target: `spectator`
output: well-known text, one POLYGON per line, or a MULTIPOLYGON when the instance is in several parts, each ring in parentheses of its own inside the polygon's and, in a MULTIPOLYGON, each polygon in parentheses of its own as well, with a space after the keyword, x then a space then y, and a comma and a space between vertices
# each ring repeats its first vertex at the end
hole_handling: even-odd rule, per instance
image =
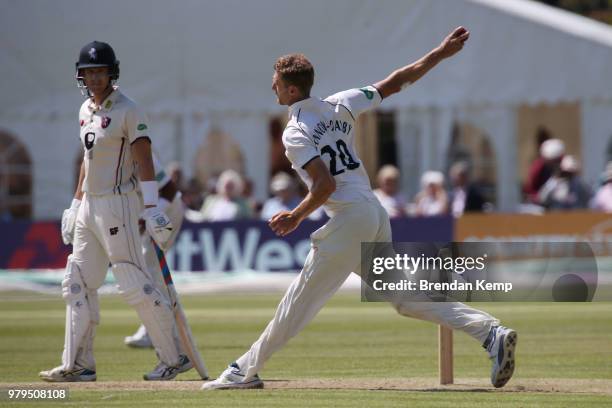
POLYGON ((433 216, 447 214, 448 212, 448 197, 443 187, 444 183, 444 177, 442 173, 438 171, 427 171, 422 175, 421 182, 422 188, 415 198, 415 214, 419 216, 433 216))
POLYGON ((547 180, 538 193, 538 199, 541 204, 548 209, 574 209, 587 208, 591 196, 591 192, 588 186, 580 179, 579 172, 579 163, 572 155, 565 155, 562 160, 559 169, 547 180))
POLYGON ((295 182, 286 172, 279 172, 272 177, 270 184, 270 190, 273 196, 264 202, 260 218, 267 221, 280 211, 290 211, 296 207, 300 203, 301 199, 297 191, 297 187, 295 182))
POLYGON ((262 210, 262 203, 253 196, 254 184, 253 180, 248 177, 244 177, 244 188, 242 193, 242 197, 245 201, 251 212, 251 216, 258 219, 262 210))
POLYGON ((525 192, 529 201, 533 203, 539 204, 539 200, 538 193, 541 188, 551 176, 555 173, 559 166, 565 151, 565 144, 559 139, 548 139, 543 142, 540 147, 540 157, 533 162, 529 170, 528 178, 525 187, 525 192))
POLYGON ((539 181, 543 176, 541 174, 544 168, 545 161, 541 154, 541 147, 543 143, 551 138, 550 134, 545 127, 539 127, 536 132, 535 142, 536 141, 535 157, 529 166, 527 179, 523 187, 523 190, 528 199, 530 197, 534 194, 533 188, 537 192, 543 183, 539 181))
POLYGON ((251 217, 252 213, 246 201, 242 196, 244 185, 243 180, 239 173, 233 170, 227 170, 222 172, 217 181, 216 189, 217 193, 206 197, 201 210, 204 220, 213 221, 226 221, 247 218, 251 217))
POLYGON ((202 214, 200 210, 202 206, 204 197, 203 193, 203 189, 199 181, 195 178, 191 178, 182 192, 182 199, 185 206, 185 219, 195 223, 204 221, 202 214))
POLYGON ((399 188, 400 173, 396 166, 390 165, 384 165, 379 171, 377 175, 377 180, 378 188, 373 191, 383 207, 387 212, 390 218, 396 218, 406 215, 405 209, 407 202, 404 196, 400 193, 399 188))
POLYGON ((167 165, 166 171, 170 178, 180 191, 184 191, 183 177, 183 173, 179 163, 174 160, 167 165))
POLYGON ((191 178, 185 187, 182 191, 182 198, 187 208, 192 210, 199 211, 203 203, 203 191, 202 187, 200 183, 196 178, 191 178))
MULTIPOLYGON (((264 203, 261 213, 261 219, 268 220, 281 211, 291 211, 300 203, 302 199, 298 193, 298 187, 294 179, 285 172, 279 172, 271 179, 270 188, 273 196, 264 203)), ((307 217, 312 220, 317 220, 322 218, 325 213, 319 208, 307 217)))
POLYGON ((591 207, 596 210, 601 211, 608 213, 612 213, 612 161, 607 163, 606 169, 602 175, 602 181, 603 183, 596 193, 591 203, 591 207))
POLYGON ((476 185, 470 182, 469 177, 469 168, 467 162, 457 162, 452 165, 450 169, 450 180, 452 185, 451 198, 451 212, 453 216, 458 218, 466 212, 481 212, 484 210, 485 200, 476 185))

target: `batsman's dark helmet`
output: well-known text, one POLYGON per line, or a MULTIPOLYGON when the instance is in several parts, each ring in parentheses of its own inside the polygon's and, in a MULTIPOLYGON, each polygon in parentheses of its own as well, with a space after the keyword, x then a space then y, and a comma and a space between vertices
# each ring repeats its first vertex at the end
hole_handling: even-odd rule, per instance
POLYGON ((101 67, 108 67, 111 80, 116 81, 119 77, 119 62, 116 58, 114 51, 110 45, 103 42, 94 41, 87 44, 81 49, 78 60, 75 65, 77 80, 83 77, 79 72, 79 69, 101 67))

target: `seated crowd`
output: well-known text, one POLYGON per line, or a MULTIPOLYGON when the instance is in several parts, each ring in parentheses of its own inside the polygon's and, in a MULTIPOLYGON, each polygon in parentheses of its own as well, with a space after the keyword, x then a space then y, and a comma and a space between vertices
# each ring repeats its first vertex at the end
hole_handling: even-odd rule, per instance
MULTIPOLYGON (((294 209, 307 191, 296 177, 284 172, 278 172, 271 179, 269 186, 270 197, 262 203, 253 197, 253 182, 236 171, 229 169, 209 180, 203 187, 195 178, 184 184, 180 166, 172 163, 167 169, 176 184, 180 187, 187 210, 187 218, 192 221, 227 221, 243 219, 258 219, 267 220, 280 211, 294 209)), ((440 171, 425 171, 420 177, 420 189, 411 201, 402 190, 400 169, 392 165, 382 165, 376 176, 374 193, 391 218, 411 216, 431 216, 450 215, 460 218, 464 213, 491 212, 496 208, 492 200, 488 199, 480 184, 471 180, 469 163, 459 160, 450 166, 447 177, 440 171)), ((564 143, 558 139, 549 139, 542 143, 539 157, 531 164, 523 192, 527 204, 520 207, 522 212, 542 213, 551 210, 591 209, 597 211, 612 212, 612 162, 608 163, 597 184, 593 188, 583 181, 580 175, 580 164, 574 156, 565 154, 564 143)), ((327 217, 320 207, 308 218, 318 220, 327 217)))

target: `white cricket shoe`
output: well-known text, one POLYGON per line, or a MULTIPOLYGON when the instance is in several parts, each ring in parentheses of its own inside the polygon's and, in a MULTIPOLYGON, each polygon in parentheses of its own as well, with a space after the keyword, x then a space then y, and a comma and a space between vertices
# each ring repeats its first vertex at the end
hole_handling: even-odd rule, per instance
POLYGON ((201 388, 203 390, 213 390, 236 389, 260 389, 264 388, 264 384, 257 374, 252 378, 246 381, 245 382, 244 374, 241 373, 238 365, 234 362, 215 380, 203 384, 201 388))
POLYGON ((515 366, 515 351, 517 343, 517 332, 511 329, 501 326, 496 326, 491 328, 489 336, 483 345, 487 350, 492 361, 491 382, 494 387, 498 388, 503 387, 509 381, 513 374, 515 366))
POLYGON ((71 370, 64 370, 63 366, 59 366, 49 370, 40 372, 39 377, 43 380, 49 382, 85 382, 96 381, 96 372, 87 368, 77 367, 71 370))
POLYGON ((153 348, 153 344, 143 324, 138 329, 136 333, 131 336, 125 337, 124 342, 127 346, 138 348, 153 348))
POLYGON ((143 375, 144 380, 151 381, 168 381, 174 379, 179 373, 180 364, 173 366, 169 366, 162 362, 159 362, 155 368, 150 372, 143 375))

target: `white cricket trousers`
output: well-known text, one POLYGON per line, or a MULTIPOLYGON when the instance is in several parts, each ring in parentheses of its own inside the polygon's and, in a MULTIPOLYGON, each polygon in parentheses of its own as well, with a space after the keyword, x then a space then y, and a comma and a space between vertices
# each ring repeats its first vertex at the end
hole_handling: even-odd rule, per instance
POLYGON ((142 252, 141 236, 139 232, 138 219, 143 207, 137 192, 134 191, 126 194, 116 195, 92 196, 85 195, 77 217, 73 247, 73 258, 79 264, 85 285, 90 289, 98 289, 104 281, 110 264, 121 263, 127 263, 132 264, 142 271, 147 271, 142 252))
MULTIPOLYGON (((390 222, 387 213, 376 199, 347 205, 339 210, 326 224, 311 234, 311 248, 302 270, 289 287, 277 308, 275 315, 259 338, 244 355, 236 361, 247 380, 259 372, 272 354, 281 348, 310 322, 327 301, 340 287, 352 271, 360 274, 361 242, 392 242, 390 222)), ((402 315, 437 323, 466 333, 483 343, 488 336, 491 326, 498 325, 499 321, 487 313, 477 310, 458 302, 411 302, 399 300, 392 306, 402 315)))

